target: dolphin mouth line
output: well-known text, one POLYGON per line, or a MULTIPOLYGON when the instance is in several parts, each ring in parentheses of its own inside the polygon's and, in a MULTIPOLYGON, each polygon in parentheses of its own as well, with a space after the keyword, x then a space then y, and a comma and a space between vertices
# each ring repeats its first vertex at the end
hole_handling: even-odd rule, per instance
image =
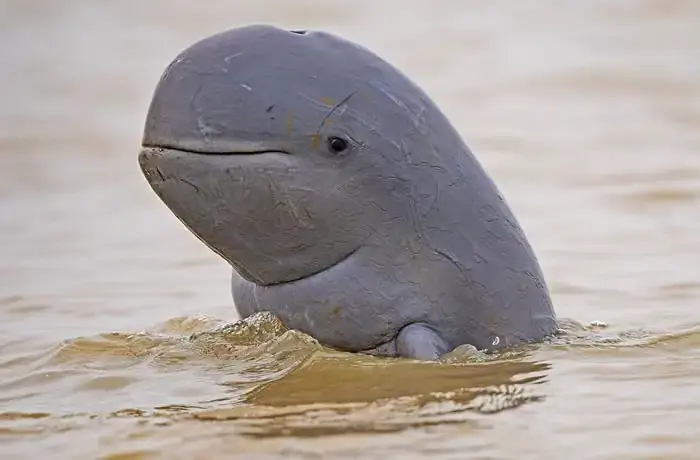
POLYGON ((178 150, 185 153, 189 153, 198 155, 219 156, 239 156, 237 155, 246 156, 268 154, 280 154, 289 155, 289 153, 285 151, 277 149, 267 149, 263 150, 241 151, 230 151, 212 152, 204 151, 182 150, 178 150))
POLYGON ((235 156, 239 155, 243 156, 269 154, 276 154, 291 155, 291 153, 282 149, 274 148, 248 149, 215 151, 193 148, 184 148, 177 146, 169 146, 164 144, 158 145, 150 145, 144 144, 141 149, 162 150, 168 150, 183 153, 199 155, 216 156, 235 156))

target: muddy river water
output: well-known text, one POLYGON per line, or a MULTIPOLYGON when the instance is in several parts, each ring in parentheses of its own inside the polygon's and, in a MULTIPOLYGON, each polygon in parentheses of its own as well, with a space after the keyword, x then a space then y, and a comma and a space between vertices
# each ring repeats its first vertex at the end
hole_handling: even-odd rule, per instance
POLYGON ((549 459, 695 459, 700 457, 700 85, 700 3, 689 0, 490 2, 468 1, 171 1, 0 0, 0 459, 320 458, 549 459), (145 113, 160 72, 182 48, 210 33, 253 22, 331 30, 368 46, 406 72, 438 102, 499 185, 525 229, 541 261, 562 325, 561 334, 547 343, 490 356, 459 350, 438 364, 348 355, 330 350, 262 315, 238 325, 229 290, 229 267, 182 227, 149 189, 136 162, 145 113))

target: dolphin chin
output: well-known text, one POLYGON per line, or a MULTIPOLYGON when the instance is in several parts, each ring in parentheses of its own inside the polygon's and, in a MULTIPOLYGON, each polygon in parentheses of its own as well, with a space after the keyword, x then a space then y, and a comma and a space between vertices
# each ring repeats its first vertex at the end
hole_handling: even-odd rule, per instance
POLYGON ((327 271, 339 266, 352 258, 362 247, 361 245, 351 250, 347 254, 343 255, 336 261, 327 266, 319 268, 317 271, 306 274, 297 278, 291 279, 285 281, 273 282, 266 284, 261 284, 261 286, 269 287, 285 285, 307 281, 327 271))
MULTIPOLYGON (((322 206, 338 206, 332 195, 319 195, 320 180, 311 185, 305 175, 299 174, 300 166, 294 155, 285 150, 258 146, 258 150, 249 150, 250 144, 238 144, 247 149, 229 149, 224 152, 214 152, 204 149, 187 150, 158 147, 144 147, 139 155, 139 165, 151 188, 178 219, 211 249, 227 261, 247 280, 261 286, 271 286, 295 281, 315 275, 349 257, 361 247, 364 239, 356 233, 340 242, 325 228, 343 221, 329 213, 319 213, 317 202, 322 206)), ((341 195, 342 204, 346 210, 351 207, 341 195)), ((329 189, 338 185, 327 180, 329 189)))

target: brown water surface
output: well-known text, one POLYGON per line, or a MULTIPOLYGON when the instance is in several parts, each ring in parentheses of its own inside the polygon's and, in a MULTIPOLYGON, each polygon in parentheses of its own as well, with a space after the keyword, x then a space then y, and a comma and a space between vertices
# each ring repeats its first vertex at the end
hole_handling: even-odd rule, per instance
POLYGON ((700 2, 689 0, 561 2, 401 1, 171 1, 0 0, 0 458, 7 459, 275 458, 598 459, 697 459, 700 443, 700 2), (464 349, 455 351, 441 363, 417 363, 336 353, 262 315, 235 327, 227 265, 197 241, 156 198, 141 175, 136 160, 145 113, 160 72, 183 47, 210 33, 253 22, 332 30, 368 46, 409 74, 438 102, 503 190, 541 259, 562 322, 562 335, 552 342, 491 357, 464 349))

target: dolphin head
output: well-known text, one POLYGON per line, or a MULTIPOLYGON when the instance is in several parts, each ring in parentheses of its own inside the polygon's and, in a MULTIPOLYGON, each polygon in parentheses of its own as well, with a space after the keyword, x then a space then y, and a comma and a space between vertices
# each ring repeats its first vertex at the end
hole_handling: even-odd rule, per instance
POLYGON ((327 33, 283 30, 275 27, 257 25, 235 29, 206 38, 183 51, 167 68, 157 86, 147 116, 139 165, 152 188, 173 213, 204 243, 230 263, 243 278, 260 285, 273 285, 297 280, 319 273, 352 255, 370 238, 387 237, 401 226, 410 225, 410 182, 401 174, 408 154, 400 140, 409 136, 420 137, 415 120, 422 104, 430 104, 401 74, 368 50, 327 33), (398 100, 387 89, 410 87, 414 100, 398 100))

